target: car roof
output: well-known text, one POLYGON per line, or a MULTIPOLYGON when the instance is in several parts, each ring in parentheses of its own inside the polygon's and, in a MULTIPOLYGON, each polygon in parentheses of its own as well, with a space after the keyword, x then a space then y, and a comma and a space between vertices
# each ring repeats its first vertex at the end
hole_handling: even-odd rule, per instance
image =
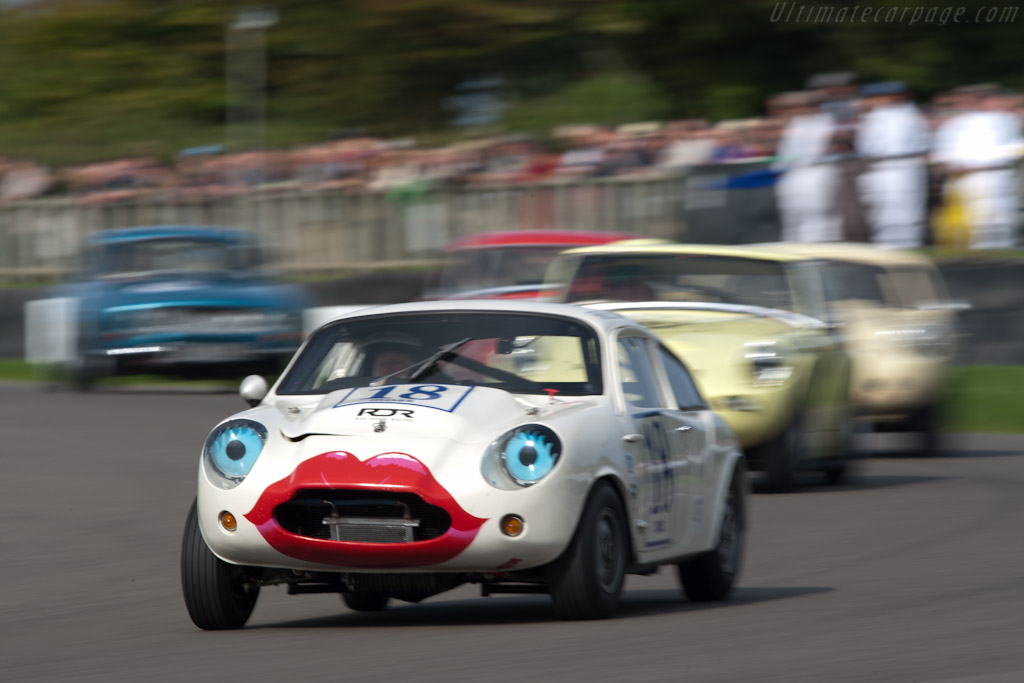
POLYGON ((445 250, 450 252, 507 246, 518 247, 563 245, 569 247, 580 245, 596 245, 621 240, 634 239, 635 235, 624 233, 593 231, 551 230, 514 230, 484 233, 462 237, 449 244, 445 250))
POLYGON ((143 240, 169 238, 195 238, 226 242, 237 242, 253 239, 253 234, 246 230, 209 226, 175 225, 155 225, 103 230, 90 236, 89 242, 93 244, 108 244, 118 242, 139 241, 143 240))
POLYGON ((856 263, 885 266, 930 266, 934 264, 928 256, 913 251, 893 249, 882 249, 866 243, 840 242, 829 242, 825 243, 774 243, 757 245, 759 248, 811 258, 846 261, 856 263))
POLYGON ((721 256, 784 262, 804 260, 809 257, 804 255, 760 248, 752 245, 739 245, 735 246, 725 245, 668 243, 638 240, 634 242, 571 249, 564 253, 574 255, 605 254, 640 255, 664 255, 679 254, 721 256))
POLYGON ((427 313, 476 312, 488 312, 514 314, 518 313, 555 316, 572 319, 585 323, 605 334, 619 327, 628 327, 647 331, 642 325, 628 318, 612 312, 585 308, 570 304, 515 300, 474 299, 472 300, 448 300, 428 301, 393 304, 364 308, 344 314, 333 319, 324 325, 330 325, 340 320, 348 320, 366 317, 401 314, 427 313))

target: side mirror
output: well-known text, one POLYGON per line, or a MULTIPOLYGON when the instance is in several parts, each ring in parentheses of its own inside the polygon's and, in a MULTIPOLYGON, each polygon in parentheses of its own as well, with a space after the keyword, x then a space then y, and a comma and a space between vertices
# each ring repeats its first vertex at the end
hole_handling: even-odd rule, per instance
POLYGON ((239 394, 244 401, 253 407, 259 405, 268 392, 269 388, 266 380, 261 375, 249 375, 242 380, 239 389, 239 394))

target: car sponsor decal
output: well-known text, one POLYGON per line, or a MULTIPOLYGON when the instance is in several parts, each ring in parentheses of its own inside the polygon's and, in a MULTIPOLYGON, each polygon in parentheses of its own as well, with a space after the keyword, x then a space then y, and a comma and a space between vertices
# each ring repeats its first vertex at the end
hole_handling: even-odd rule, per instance
POLYGON ((352 389, 335 404, 333 408, 364 403, 398 403, 453 412, 472 390, 474 387, 431 384, 421 385, 399 385, 360 387, 352 389))
POLYGON ((675 485, 670 442, 663 425, 657 418, 661 411, 633 414, 638 421, 642 438, 642 448, 646 471, 642 483, 646 500, 644 515, 649 524, 644 544, 646 548, 666 545, 673 542, 671 523, 674 513, 675 485))
POLYGON ((349 452, 337 451, 322 454, 300 463, 292 474, 267 487, 245 518, 256 526, 267 543, 282 554, 302 560, 335 566, 380 569, 434 565, 452 559, 469 546, 486 520, 475 517, 462 509, 448 491, 438 483, 425 465, 411 455, 393 452, 380 454, 362 461, 349 452), (405 492, 415 493, 428 503, 444 509, 451 517, 451 526, 443 535, 432 539, 407 543, 373 543, 329 540, 296 535, 282 528, 274 518, 274 507, 287 501, 300 489, 336 489, 405 492))
POLYGON ((629 494, 631 507, 636 510, 639 498, 639 489, 637 481, 636 470, 633 457, 631 453, 627 451, 624 454, 629 484, 629 494))
POLYGON ((373 417, 390 417, 398 419, 412 419, 414 415, 414 411, 410 409, 380 408, 361 408, 356 415, 356 419, 362 418, 367 420, 366 416, 373 417))

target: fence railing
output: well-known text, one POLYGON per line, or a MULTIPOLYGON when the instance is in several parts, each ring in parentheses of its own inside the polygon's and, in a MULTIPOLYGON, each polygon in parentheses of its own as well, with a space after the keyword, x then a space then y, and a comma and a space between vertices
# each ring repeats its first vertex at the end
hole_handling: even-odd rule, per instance
POLYGON ((552 229, 618 231, 649 237, 680 239, 685 238, 684 202, 685 176, 625 177, 567 182, 429 190, 421 193, 294 190, 201 200, 172 202, 149 198, 93 206, 74 198, 51 198, 0 205, 0 278, 21 279, 58 276, 68 270, 84 239, 93 232, 114 228, 150 225, 212 225, 254 228, 277 251, 282 269, 293 272, 322 272, 371 268, 413 261, 434 255, 451 239, 470 234, 513 229, 552 229))

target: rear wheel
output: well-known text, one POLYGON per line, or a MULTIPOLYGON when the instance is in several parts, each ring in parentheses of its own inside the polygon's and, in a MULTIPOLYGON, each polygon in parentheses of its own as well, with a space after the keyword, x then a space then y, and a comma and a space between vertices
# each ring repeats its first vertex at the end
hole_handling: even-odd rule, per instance
POLYGON ((184 598, 189 615, 196 626, 208 630, 238 629, 244 626, 253 611, 259 592, 259 587, 249 574, 246 567, 228 564, 216 557, 209 549, 202 537, 199 527, 195 501, 188 513, 182 544, 181 561, 181 579, 184 598))
POLYGON ((556 612, 563 619, 595 619, 607 617, 618 604, 622 591, 629 552, 629 542, 622 503, 616 491, 606 482, 599 482, 589 496, 575 534, 565 553, 548 568, 548 584, 556 612))
POLYGON ((727 496, 717 543, 714 549, 710 551, 678 565, 678 574, 683 591, 689 600, 696 602, 718 601, 723 600, 730 594, 740 570, 744 548, 743 517, 743 489, 738 477, 743 475, 736 473, 727 496))
POLYGON ((849 475, 852 461, 858 454, 860 435, 866 433, 868 426, 866 422, 854 419, 852 415, 848 415, 840 429, 835 457, 824 459, 821 465, 826 483, 832 485, 837 485, 849 475))
POLYGON ((380 611, 386 608, 390 598, 387 594, 374 592, 352 592, 350 593, 342 593, 342 598, 346 606, 353 611, 380 611))

